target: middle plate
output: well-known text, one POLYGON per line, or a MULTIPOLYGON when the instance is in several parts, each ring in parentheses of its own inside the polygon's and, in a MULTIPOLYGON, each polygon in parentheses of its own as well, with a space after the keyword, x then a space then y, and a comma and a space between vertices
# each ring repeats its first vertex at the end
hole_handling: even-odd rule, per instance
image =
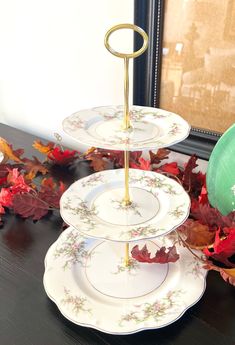
POLYGON ((133 241, 165 235, 183 223, 188 217, 190 206, 190 199, 183 187, 174 180, 155 172, 132 169, 129 170, 129 181, 130 195, 132 203, 128 206, 123 206, 122 202, 124 195, 124 169, 119 169, 115 170, 108 170, 93 174, 79 180, 70 186, 70 187, 63 195, 60 202, 61 215, 65 222, 81 231, 85 236, 115 241, 133 241))

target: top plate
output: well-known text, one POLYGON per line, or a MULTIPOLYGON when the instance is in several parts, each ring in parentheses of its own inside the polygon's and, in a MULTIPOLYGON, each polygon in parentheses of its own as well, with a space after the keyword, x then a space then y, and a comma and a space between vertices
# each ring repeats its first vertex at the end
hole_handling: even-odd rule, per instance
POLYGON ((131 128, 127 130, 122 130, 123 116, 123 106, 104 106, 80 111, 69 116, 63 122, 63 128, 66 133, 81 143, 101 148, 107 149, 129 151, 135 151, 149 149, 155 149, 170 146, 185 139, 189 135, 190 125, 182 118, 178 115, 161 109, 149 107, 133 106, 130 109, 131 128))

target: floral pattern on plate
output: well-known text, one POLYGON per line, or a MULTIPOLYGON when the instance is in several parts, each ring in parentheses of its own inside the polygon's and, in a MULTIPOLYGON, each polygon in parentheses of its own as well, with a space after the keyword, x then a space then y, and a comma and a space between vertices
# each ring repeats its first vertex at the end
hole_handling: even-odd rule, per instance
POLYGON ((153 149, 170 146, 185 139, 188 135, 190 130, 190 126, 183 118, 178 115, 168 111, 156 108, 137 106, 130 107, 130 114, 131 128, 125 131, 122 127, 123 115, 123 106, 104 106, 80 111, 67 117, 63 122, 63 128, 66 133, 81 143, 105 149, 122 150, 134 151, 138 150, 153 149))
POLYGON ((157 323, 160 320, 166 317, 172 311, 176 312, 181 303, 182 299, 182 294, 185 293, 181 290, 177 290, 173 291, 170 291, 164 296, 156 300, 152 303, 145 303, 137 305, 127 313, 121 316, 119 325, 122 327, 125 323, 134 321, 134 323, 139 324, 151 319, 157 323))
POLYGON ((62 300, 61 299, 61 303, 67 305, 71 305, 72 307, 72 312, 76 314, 84 312, 87 313, 87 312, 91 314, 91 309, 87 309, 85 306, 87 301, 87 298, 75 295, 73 296, 68 289, 64 288, 64 296, 62 300))
POLYGON ((129 173, 130 177, 130 192, 132 200, 132 204, 124 207, 122 203, 124 195, 123 193, 124 169, 116 169, 99 172, 79 180, 73 184, 63 195, 60 202, 62 217, 66 223, 82 231, 85 236, 106 239, 114 241, 133 241, 165 235, 180 225, 187 219, 190 206, 190 200, 188 195, 180 184, 174 180, 155 172, 135 169, 130 169, 129 173))
MULTIPOLYGON (((202 296, 205 290, 207 272, 201 265, 197 258, 193 257, 191 252, 184 247, 176 244, 180 259, 175 263, 170 263, 167 274, 162 283, 154 290, 142 296, 133 298, 122 298, 112 297, 104 295, 91 285, 87 277, 86 266, 76 262, 65 270, 64 265, 66 258, 62 255, 57 258, 55 254, 58 248, 65 248, 68 244, 68 238, 73 237, 77 232, 77 241, 79 245, 83 239, 78 231, 70 227, 63 232, 58 239, 49 249, 46 256, 45 261, 44 286, 47 294, 56 304, 64 316, 76 324, 97 329, 104 332, 114 334, 129 334, 144 330, 160 328, 166 326, 180 318, 188 308, 195 304, 202 296)), ((89 253, 104 242, 90 239, 85 242, 84 250, 89 253)), ((122 270, 117 274, 111 274, 116 279, 120 279, 123 285, 129 274, 134 280, 136 275, 133 275, 128 272, 122 270)), ((148 269, 153 270, 154 276, 158 273, 158 268, 159 264, 147 264, 137 263, 148 269)), ((170 236, 165 236, 164 245, 171 246, 170 236)), ((162 246, 162 237, 153 242, 158 246, 162 246)), ((95 269, 95 274, 99 276, 99 271, 95 269)), ((137 268, 136 274, 142 270, 137 268)), ((105 266, 103 264, 100 270, 103 270, 105 266)), ((146 281, 140 280, 146 286, 146 281)), ((72 241, 71 245, 73 248, 74 244, 72 241)), ((117 245, 113 242, 113 246, 117 245)))
POLYGON ((121 258, 121 260, 119 264, 117 266, 117 270, 112 273, 115 274, 119 274, 123 272, 127 272, 129 274, 135 274, 139 267, 139 263, 134 259, 130 258, 129 259, 128 265, 125 264, 125 259, 123 258, 121 258))
POLYGON ((72 265, 76 263, 81 263, 79 264, 85 265, 86 262, 90 255, 86 249, 85 251, 86 240, 78 233, 79 232, 75 230, 68 232, 68 233, 62 245, 58 245, 55 250, 54 253, 55 258, 61 257, 61 255, 64 259, 64 264, 63 268, 66 269, 72 265))

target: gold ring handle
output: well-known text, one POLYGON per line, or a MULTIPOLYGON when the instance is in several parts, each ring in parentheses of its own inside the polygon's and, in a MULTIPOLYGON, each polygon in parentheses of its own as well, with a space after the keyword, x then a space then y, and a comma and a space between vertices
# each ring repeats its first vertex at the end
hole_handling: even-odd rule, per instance
POLYGON ((107 32, 105 36, 104 42, 105 46, 110 53, 118 57, 123 58, 135 58, 141 55, 147 49, 148 45, 148 36, 144 30, 136 25, 132 24, 119 24, 115 26, 114 26, 109 30, 107 32), (138 50, 132 53, 122 53, 115 50, 110 46, 109 42, 109 38, 112 33, 121 29, 132 29, 137 32, 141 35, 143 39, 143 43, 142 47, 138 50))

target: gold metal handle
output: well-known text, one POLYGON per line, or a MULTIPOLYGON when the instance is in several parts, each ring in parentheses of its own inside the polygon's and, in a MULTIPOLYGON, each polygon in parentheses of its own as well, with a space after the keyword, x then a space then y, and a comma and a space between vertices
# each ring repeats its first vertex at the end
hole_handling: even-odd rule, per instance
POLYGON ((124 111, 123 130, 128 130, 131 126, 130 127, 129 108, 129 58, 135 58, 141 55, 147 49, 148 45, 148 36, 145 31, 141 28, 133 24, 119 24, 115 26, 114 26, 110 29, 108 31, 105 36, 104 42, 105 46, 110 53, 116 56, 124 59, 124 111), (121 30, 123 29, 131 29, 137 32, 141 35, 143 39, 143 43, 142 47, 138 50, 132 53, 122 53, 115 50, 111 47, 109 43, 109 39, 112 33, 116 32, 115 31, 121 30))
POLYGON ((133 24, 119 24, 115 26, 114 26, 106 33, 104 41, 105 46, 110 53, 118 57, 123 58, 135 58, 141 55, 147 49, 148 45, 148 36, 145 31, 141 28, 133 24), (122 53, 115 50, 110 46, 109 42, 109 38, 112 33, 121 29, 131 29, 137 32, 141 35, 143 39, 143 43, 142 47, 138 50, 132 53, 122 53))

